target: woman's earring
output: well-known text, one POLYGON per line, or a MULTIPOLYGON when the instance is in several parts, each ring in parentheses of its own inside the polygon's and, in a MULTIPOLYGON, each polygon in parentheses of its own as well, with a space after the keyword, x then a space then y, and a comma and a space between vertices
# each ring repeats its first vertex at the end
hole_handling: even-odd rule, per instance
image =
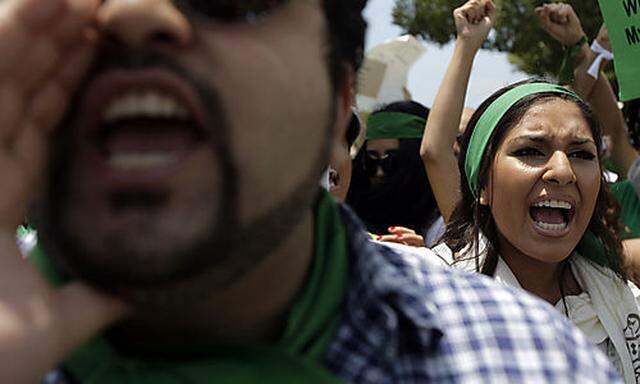
POLYGON ((481 191, 479 201, 481 205, 485 206, 489 206, 491 201, 489 197, 489 193, 488 193, 486 188, 481 191))

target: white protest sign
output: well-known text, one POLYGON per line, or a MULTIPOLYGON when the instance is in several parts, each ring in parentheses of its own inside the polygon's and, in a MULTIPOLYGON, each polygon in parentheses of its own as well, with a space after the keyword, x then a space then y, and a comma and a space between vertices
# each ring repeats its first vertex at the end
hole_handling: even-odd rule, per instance
POLYGON ((426 48, 413 36, 405 35, 376 46, 366 53, 364 62, 358 77, 359 82, 357 96, 359 110, 371 111, 376 105, 406 99, 402 88, 406 87, 408 75, 411 68, 420 57, 426 52, 426 48))

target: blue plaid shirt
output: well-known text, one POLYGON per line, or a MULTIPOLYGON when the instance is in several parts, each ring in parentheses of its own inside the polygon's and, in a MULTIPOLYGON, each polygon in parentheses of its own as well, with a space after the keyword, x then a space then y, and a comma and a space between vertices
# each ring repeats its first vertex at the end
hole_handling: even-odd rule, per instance
POLYGON ((497 284, 488 278, 434 265, 419 256, 398 253, 390 248, 370 241, 357 218, 343 206, 340 211, 350 238, 350 285, 344 314, 337 334, 326 355, 326 366, 348 382, 363 383, 622 383, 617 374, 603 354, 587 341, 585 336, 548 304, 522 291, 517 291, 497 284))
MULTIPOLYGON (((416 254, 401 254, 388 247, 370 241, 360 222, 348 208, 341 206, 341 215, 348 231, 350 262, 350 284, 342 317, 337 333, 325 356, 326 367, 349 383, 601 383, 622 383, 606 357, 550 305, 522 291, 518 291, 497 284, 490 279, 431 264, 427 259, 416 254)), ((57 370, 44 377, 43 384, 62 384, 77 383, 63 370, 57 370)))

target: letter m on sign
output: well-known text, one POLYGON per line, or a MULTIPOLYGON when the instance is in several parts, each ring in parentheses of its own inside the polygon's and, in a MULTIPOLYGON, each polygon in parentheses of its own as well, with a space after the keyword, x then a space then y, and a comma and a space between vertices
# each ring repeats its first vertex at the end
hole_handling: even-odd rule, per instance
POLYGON ((633 45, 638 44, 640 43, 640 29, 639 29, 634 26, 629 26, 631 27, 625 28, 625 32, 627 40, 629 45, 633 45))

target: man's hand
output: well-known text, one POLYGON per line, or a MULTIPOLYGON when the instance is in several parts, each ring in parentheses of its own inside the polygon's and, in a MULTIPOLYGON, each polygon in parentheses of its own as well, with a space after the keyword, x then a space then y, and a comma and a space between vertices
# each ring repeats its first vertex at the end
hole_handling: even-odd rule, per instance
POLYGON ((473 49, 477 51, 486 39, 495 22, 496 12, 496 8, 492 0, 470 0, 462 6, 454 10, 453 15, 457 31, 458 41, 468 44, 473 49))
POLYGON ((41 176, 44 161, 46 157, 47 139, 50 131, 57 123, 66 109, 70 97, 76 85, 84 73, 92 57, 92 47, 84 34, 87 27, 92 23, 98 0, 5 0, 0 5, 0 109, 0 169, 3 187, 0 191, 0 230, 13 231, 22 220, 41 176))
POLYGON ((18 252, 15 235, 18 224, 22 222, 42 179, 46 161, 49 134, 58 123, 65 111, 72 95, 93 57, 93 49, 86 33, 94 21, 99 0, 5 0, 0 3, 0 132, 0 175, 2 182, 0 193, 0 383, 39 383, 41 375, 106 325, 123 316, 125 306, 80 284, 72 284, 60 290, 51 289, 42 278, 18 252))
POLYGON ((539 19, 544 30, 556 40, 565 46, 572 46, 579 42, 585 34, 583 30, 579 19, 573 9, 569 4, 561 3, 554 3, 550 4, 546 4, 535 9, 535 13, 539 19))

